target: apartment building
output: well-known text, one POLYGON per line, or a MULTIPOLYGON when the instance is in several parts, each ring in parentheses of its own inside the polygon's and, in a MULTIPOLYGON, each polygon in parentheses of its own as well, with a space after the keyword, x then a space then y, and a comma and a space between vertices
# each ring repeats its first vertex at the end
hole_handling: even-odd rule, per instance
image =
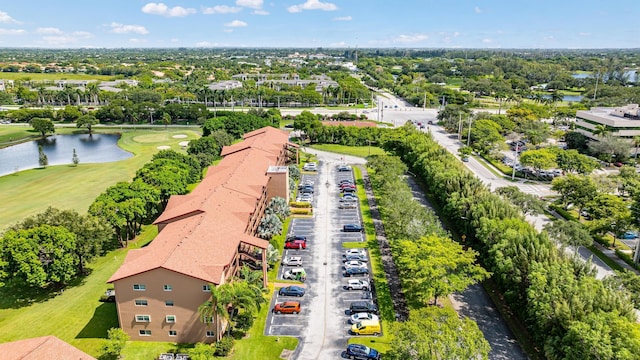
POLYGON ((210 298, 210 286, 217 286, 231 281, 243 264, 262 270, 266 287, 266 252, 268 241, 258 238, 255 232, 270 200, 277 195, 288 200, 289 184, 287 163, 297 161, 297 146, 288 142, 288 133, 271 127, 266 127, 246 134, 241 142, 223 148, 221 163, 209 168, 206 177, 190 194, 171 197, 165 210, 155 221, 159 231, 157 237, 146 247, 129 251, 123 265, 107 280, 114 285, 120 326, 135 340, 168 341, 181 343, 212 342, 220 338, 227 324, 221 323, 202 323, 197 308, 210 298))
POLYGON ((589 110, 581 110, 576 112, 576 131, 579 132, 592 139, 597 139, 593 132, 599 124, 607 127, 611 136, 619 137, 623 139, 631 140, 636 136, 640 136, 640 110, 638 104, 631 104, 617 108, 594 107, 589 110))

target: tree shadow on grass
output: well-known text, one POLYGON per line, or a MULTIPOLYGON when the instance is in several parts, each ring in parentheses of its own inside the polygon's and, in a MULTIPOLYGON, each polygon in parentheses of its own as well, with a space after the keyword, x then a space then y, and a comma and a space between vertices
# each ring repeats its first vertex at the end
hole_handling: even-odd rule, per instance
POLYGON ((84 277, 77 277, 64 287, 63 285, 57 286, 53 285, 46 288, 30 287, 22 281, 15 280, 8 282, 2 287, 0 287, 0 309, 16 309, 31 305, 35 303, 39 303, 53 298, 63 293, 65 289, 84 284, 84 277))
POLYGON ((76 338, 107 338, 107 331, 112 328, 119 326, 117 318, 116 303, 101 303, 95 310, 91 319, 76 336, 76 338))

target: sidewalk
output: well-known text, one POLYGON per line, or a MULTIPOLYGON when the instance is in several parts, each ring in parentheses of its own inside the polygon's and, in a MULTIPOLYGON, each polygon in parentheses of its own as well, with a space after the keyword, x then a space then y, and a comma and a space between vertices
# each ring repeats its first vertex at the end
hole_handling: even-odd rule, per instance
POLYGON ((613 261, 622 267, 623 269, 631 271, 638 275, 640 275, 640 271, 637 270, 618 257, 615 252, 615 251, 605 247, 599 243, 598 242, 594 242, 594 247, 598 249, 600 251, 606 256, 613 261))

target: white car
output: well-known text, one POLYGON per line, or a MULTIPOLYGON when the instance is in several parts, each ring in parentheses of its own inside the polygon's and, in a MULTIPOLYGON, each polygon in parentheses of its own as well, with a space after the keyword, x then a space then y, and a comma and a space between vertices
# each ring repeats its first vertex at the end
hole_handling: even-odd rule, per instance
POLYGON ((303 166, 303 170, 306 171, 317 171, 317 164, 314 162, 309 162, 311 163, 307 163, 303 166))
POLYGON ((292 266, 301 266, 302 264, 302 258, 299 256, 289 256, 291 257, 287 257, 283 258, 282 263, 283 265, 292 266))
POLYGON ((370 289, 368 280, 354 279, 350 279, 345 287, 348 290, 364 290, 366 291, 370 289))
POLYGON ((306 273, 304 269, 301 267, 297 268, 293 268, 284 272, 283 277, 283 279, 288 280, 300 280, 301 278, 306 277, 306 273))
POLYGON ((298 202, 304 202, 311 203, 313 200, 313 195, 311 194, 303 194, 295 200, 298 202))
POLYGON ((338 207, 340 209, 356 209, 357 207, 357 202, 341 202, 338 207))
POLYGON ((361 321, 365 320, 369 320, 378 321, 379 319, 377 315, 369 313, 363 312, 352 314, 349 321, 351 324, 355 324, 361 321))
POLYGON ((358 198, 351 196, 344 196, 339 199, 340 202, 358 202, 358 198))
POLYGON ((352 261, 348 261, 344 262, 344 265, 345 269, 352 268, 366 268, 367 266, 367 264, 361 261, 353 260, 352 261))
POLYGON ((344 254, 347 255, 366 255, 366 250, 361 248, 354 248, 346 250, 344 254))

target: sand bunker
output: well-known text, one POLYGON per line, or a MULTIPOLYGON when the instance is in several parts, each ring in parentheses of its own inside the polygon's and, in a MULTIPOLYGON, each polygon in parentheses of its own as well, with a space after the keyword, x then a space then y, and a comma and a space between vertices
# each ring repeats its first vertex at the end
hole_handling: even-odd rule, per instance
POLYGON ((176 134, 178 135, 173 135, 172 138, 179 139, 183 138, 187 138, 187 135, 181 134, 176 134))
POLYGON ((162 145, 163 146, 158 146, 157 149, 162 150, 167 150, 172 148, 170 146, 162 145))
POLYGON ((189 143, 189 141, 183 141, 178 143, 180 144, 179 145, 182 147, 187 147, 189 143))

